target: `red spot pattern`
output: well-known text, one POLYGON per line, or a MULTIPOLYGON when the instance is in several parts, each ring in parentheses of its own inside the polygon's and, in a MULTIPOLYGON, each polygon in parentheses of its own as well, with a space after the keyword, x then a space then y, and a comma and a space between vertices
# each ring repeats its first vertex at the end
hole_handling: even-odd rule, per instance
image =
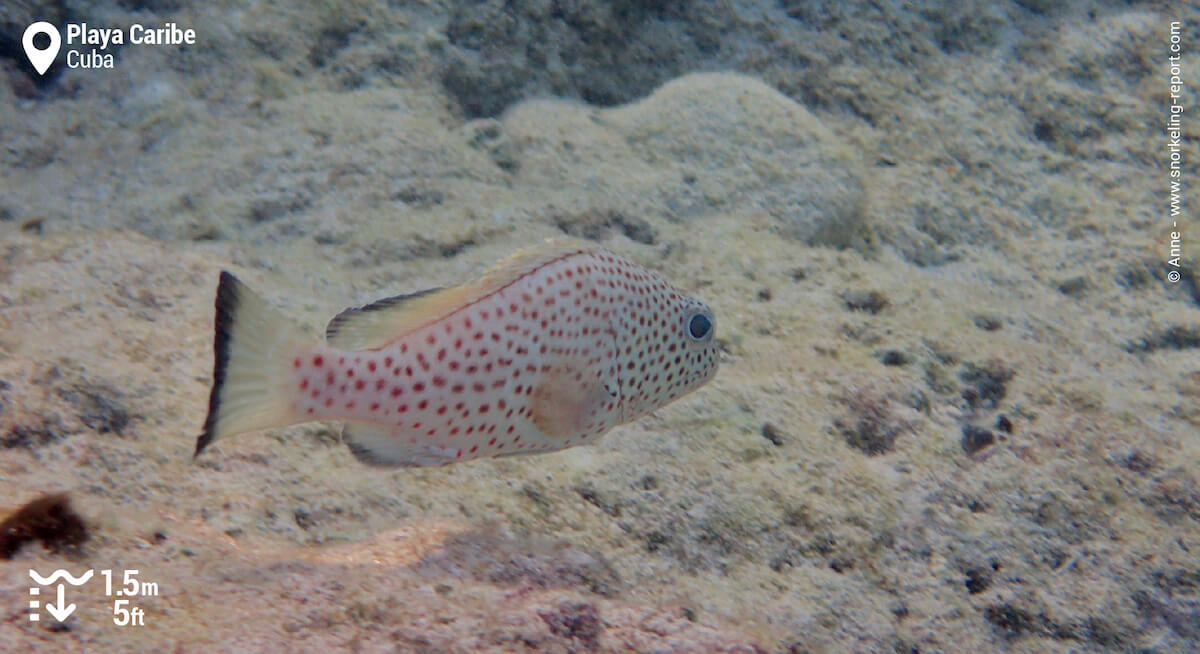
POLYGON ((388 426, 417 452, 443 452, 450 460, 495 454, 506 446, 525 451, 553 450, 604 433, 617 423, 640 416, 691 390, 709 377, 716 362, 713 353, 685 336, 686 319, 698 306, 655 274, 600 250, 568 256, 545 264, 511 283, 378 351, 337 354, 338 368, 321 372, 326 356, 314 355, 310 369, 300 357, 293 360, 299 408, 319 419, 357 419, 388 426), (579 433, 544 435, 533 426, 540 402, 564 385, 587 383, 602 379, 607 391, 620 392, 582 417, 579 433))

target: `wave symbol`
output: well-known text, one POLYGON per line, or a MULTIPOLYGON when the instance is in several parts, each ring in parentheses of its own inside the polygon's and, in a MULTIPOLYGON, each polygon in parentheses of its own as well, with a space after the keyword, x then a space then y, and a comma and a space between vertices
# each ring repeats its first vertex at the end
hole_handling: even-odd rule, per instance
POLYGON ((49 585, 60 579, 64 579, 72 585, 77 586, 84 584, 93 576, 94 570, 89 570, 78 577, 72 576, 67 570, 63 569, 55 570, 52 574, 47 577, 43 577, 34 570, 30 569, 29 573, 32 579, 40 585, 49 585))

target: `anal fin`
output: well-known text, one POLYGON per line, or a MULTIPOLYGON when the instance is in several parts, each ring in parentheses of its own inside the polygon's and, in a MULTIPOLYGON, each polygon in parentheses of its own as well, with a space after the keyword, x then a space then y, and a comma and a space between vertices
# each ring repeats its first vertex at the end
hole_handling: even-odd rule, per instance
POLYGON ((378 467, 414 467, 442 465, 456 461, 456 450, 436 447, 428 444, 412 443, 406 433, 398 433, 395 428, 360 422, 347 422, 343 429, 342 436, 350 451, 363 464, 378 467))

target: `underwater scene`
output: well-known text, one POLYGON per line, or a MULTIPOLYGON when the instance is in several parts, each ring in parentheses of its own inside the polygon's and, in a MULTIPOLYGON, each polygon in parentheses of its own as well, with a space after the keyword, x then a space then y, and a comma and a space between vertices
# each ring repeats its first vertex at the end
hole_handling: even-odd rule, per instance
POLYGON ((4 0, 0 15, 0 652, 720 652, 749 654, 1200 653, 1200 227, 1194 219, 1200 170, 1200 7, 1195 2, 796 0, 338 0, 271 3, 228 0, 4 0))

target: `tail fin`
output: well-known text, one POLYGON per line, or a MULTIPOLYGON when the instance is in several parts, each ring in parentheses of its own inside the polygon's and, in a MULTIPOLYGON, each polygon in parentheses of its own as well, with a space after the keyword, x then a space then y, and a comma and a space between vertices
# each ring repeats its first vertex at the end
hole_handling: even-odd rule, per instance
POLYGON ((308 341, 299 329, 229 272, 222 270, 215 300, 215 359, 208 413, 203 432, 198 439, 195 452, 196 457, 213 441, 245 432, 291 424, 297 421, 285 391, 292 362, 308 341))

